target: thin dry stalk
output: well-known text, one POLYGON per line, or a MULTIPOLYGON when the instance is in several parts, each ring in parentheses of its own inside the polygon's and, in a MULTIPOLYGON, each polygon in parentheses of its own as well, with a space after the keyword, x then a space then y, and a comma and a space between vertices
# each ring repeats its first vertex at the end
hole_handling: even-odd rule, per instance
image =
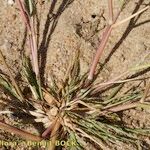
POLYGON ((150 90, 150 80, 146 86, 146 88, 143 96, 140 101, 142 103, 144 103, 145 99, 146 99, 148 94, 150 90))
POLYGON ((75 102, 81 104, 82 104, 82 105, 87 107, 88 108, 93 111, 97 111, 97 109, 91 106, 80 100, 75 102))
POLYGON ((22 18, 23 18, 23 20, 25 23, 29 32, 30 32, 29 35, 31 32, 31 28, 29 20, 27 17, 27 15, 24 10, 24 8, 22 2, 20 0, 16 0, 20 9, 22 18))
POLYGON ((116 84, 125 83, 133 81, 138 81, 142 80, 149 79, 150 77, 146 77, 148 78, 134 78, 121 80, 111 81, 105 82, 98 85, 98 87, 106 87, 108 85, 116 84))
POLYGON ((115 28, 126 22, 130 20, 136 16, 142 13, 147 10, 150 6, 148 6, 144 8, 136 13, 125 19, 114 24, 113 27, 114 28, 115 28))
POLYGON ((113 7, 113 0, 108 0, 109 14, 109 24, 112 24, 114 20, 114 16, 113 7))
POLYGON ((137 102, 132 103, 121 105, 119 105, 105 110, 112 112, 117 112, 121 111, 126 110, 137 107, 138 106, 140 102, 139 101, 137 102))
POLYGON ((99 84, 94 86, 92 92, 91 90, 91 94, 95 94, 105 87, 106 88, 108 86, 110 86, 116 82, 118 82, 119 78, 120 80, 121 78, 129 73, 129 71, 125 71, 125 72, 118 76, 114 78, 109 81, 99 84))
POLYGON ((32 32, 31 36, 33 43, 33 49, 32 47, 33 51, 34 55, 33 53, 34 57, 33 59, 34 61, 34 65, 36 66, 34 66, 37 79, 40 80, 39 74, 39 70, 38 57, 38 51, 36 38, 35 33, 35 27, 34 20, 34 16, 32 16, 30 20, 32 21, 30 21, 31 23, 31 34, 32 32))

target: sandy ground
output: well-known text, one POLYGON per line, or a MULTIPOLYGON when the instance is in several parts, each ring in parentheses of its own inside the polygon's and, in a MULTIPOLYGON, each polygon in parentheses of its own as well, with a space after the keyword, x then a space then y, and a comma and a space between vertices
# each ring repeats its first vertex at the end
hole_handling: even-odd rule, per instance
MULTIPOLYGON (((80 50, 81 71, 84 72, 88 70, 92 59, 101 40, 102 32, 106 25, 108 20, 107 21, 108 13, 106 0, 55 0, 51 0, 48 2, 45 0, 38 0, 37 3, 38 12, 37 17, 38 21, 37 28, 39 53, 41 64, 41 74, 45 76, 45 81, 49 82, 49 77, 51 73, 58 78, 58 80, 62 79, 66 71, 69 61, 76 50, 80 50)), ((100 61, 100 65, 104 66, 98 77, 99 81, 106 81, 116 76, 125 71, 129 68, 141 63, 150 61, 150 9, 139 16, 114 30, 111 36, 100 61)), ((16 4, 8 5, 7 0, 0 0, 1 3, 0 8, 0 48, 7 59, 7 61, 17 79, 21 68, 21 60, 20 58, 23 51, 28 50, 28 44, 25 26, 23 25, 18 8, 17 8, 16 4)), ((147 112, 139 110, 131 110, 129 111, 125 111, 123 115, 123 119, 126 124, 143 127, 143 126, 150 127, 150 112, 147 112)), ((121 14, 119 20, 125 18, 143 8, 150 0, 129 0, 128 4, 121 14)), ((125 144, 121 149, 118 147, 111 148, 115 150, 120 150, 135 149, 125 144)), ((2 64, 0 68, 3 72, 7 72, 2 64)), ((116 0, 115 13, 119 5, 116 0)), ((147 75, 150 75, 148 72, 147 75)))

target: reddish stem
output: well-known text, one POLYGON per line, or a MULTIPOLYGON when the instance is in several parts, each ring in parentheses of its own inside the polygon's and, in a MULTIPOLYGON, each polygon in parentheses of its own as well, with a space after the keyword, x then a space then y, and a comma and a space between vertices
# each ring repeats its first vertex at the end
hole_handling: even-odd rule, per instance
POLYGON ((112 30, 112 28, 110 24, 106 29, 103 35, 103 38, 101 39, 103 39, 100 44, 95 56, 93 62, 92 61, 92 66, 91 66, 88 78, 90 80, 92 80, 94 75, 95 70, 100 57, 101 56, 104 49, 108 40, 112 30))
MULTIPOLYGON (((102 40, 97 51, 92 63, 92 65, 91 65, 88 77, 88 80, 92 81, 91 80, 93 79, 94 73, 96 69, 97 64, 99 60, 106 45, 111 34, 113 27, 113 26, 116 22, 122 10, 122 7, 118 12, 113 21, 112 24, 108 25, 103 35, 102 40)), ((113 15, 113 8, 110 8, 111 18, 113 15)), ((109 7, 113 7, 111 3, 110 5, 110 0, 108 4, 109 5, 111 6, 109 7)))
POLYGON ((109 14, 109 18, 110 24, 112 24, 114 20, 113 7, 113 0, 108 0, 109 14))
POLYGON ((17 0, 18 5, 21 12, 21 15, 25 24, 26 24, 29 34, 29 40, 32 56, 32 61, 34 62, 32 62, 34 73, 35 71, 37 81, 38 81, 39 86, 41 86, 40 76, 39 71, 38 53, 37 43, 35 34, 34 21, 34 16, 31 16, 27 15, 27 14, 23 6, 24 6, 22 2, 20 1, 22 0, 17 0))
POLYGON ((27 140, 38 141, 40 141, 44 139, 36 135, 34 135, 32 134, 17 128, 7 124, 1 121, 0 122, 0 129, 4 130, 8 132, 16 134, 23 138, 27 140))
POLYGON ((28 31, 32 32, 31 31, 31 28, 29 20, 27 17, 26 12, 25 14, 24 8, 21 1, 20 0, 16 0, 18 4, 18 5, 20 8, 21 14, 24 21, 27 27, 28 31))

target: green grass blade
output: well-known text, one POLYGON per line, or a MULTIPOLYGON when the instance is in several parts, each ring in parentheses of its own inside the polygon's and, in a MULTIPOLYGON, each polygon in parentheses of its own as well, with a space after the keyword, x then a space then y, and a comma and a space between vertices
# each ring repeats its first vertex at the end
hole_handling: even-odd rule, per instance
POLYGON ((35 99, 42 99, 40 90, 41 86, 40 88, 38 82, 36 79, 35 73, 33 72, 31 64, 29 58, 25 57, 23 59, 23 75, 27 81, 32 92, 35 99))
POLYGON ((15 89, 11 83, 7 78, 2 75, 0 75, 0 86, 10 94, 15 97, 19 100, 21 101, 21 99, 19 95, 17 93, 15 89))

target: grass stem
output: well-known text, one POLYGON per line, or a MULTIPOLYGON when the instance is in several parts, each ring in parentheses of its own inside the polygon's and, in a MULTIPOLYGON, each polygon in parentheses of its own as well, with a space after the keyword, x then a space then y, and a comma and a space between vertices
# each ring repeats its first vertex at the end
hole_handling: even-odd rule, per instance
POLYGON ((148 9, 150 6, 148 6, 144 8, 136 13, 135 13, 127 18, 114 24, 113 27, 114 28, 115 28, 128 21, 140 14, 148 9))
POLYGON ((108 0, 108 4, 109 14, 109 24, 112 24, 114 20, 113 7, 113 0, 108 0))
POLYGON ((8 132, 13 133, 20 136, 21 137, 27 140, 37 141, 41 141, 42 139, 42 138, 36 135, 34 135, 32 134, 17 128, 2 122, 1 120, 0 122, 0 129, 4 130, 8 132))
POLYGON ((21 15, 26 26, 28 30, 29 34, 29 40, 31 51, 32 57, 32 61, 33 69, 36 75, 36 78, 39 86, 39 90, 40 94, 42 100, 43 98, 41 87, 41 82, 39 70, 38 54, 37 42, 35 34, 35 28, 34 19, 34 15, 30 16, 26 13, 25 9, 24 8, 26 7, 23 7, 24 5, 21 0, 17 0, 18 5, 21 12, 21 15))

